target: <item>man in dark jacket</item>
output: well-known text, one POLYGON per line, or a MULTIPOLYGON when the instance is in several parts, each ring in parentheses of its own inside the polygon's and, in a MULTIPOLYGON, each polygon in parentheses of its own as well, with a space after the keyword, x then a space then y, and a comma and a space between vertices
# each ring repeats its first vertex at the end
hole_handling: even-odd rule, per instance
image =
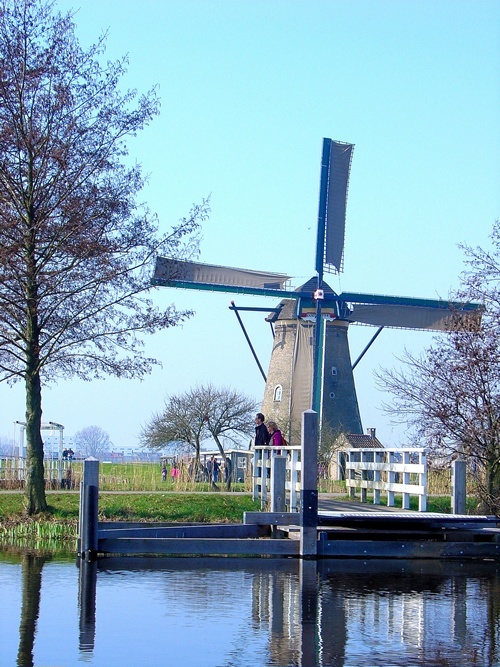
POLYGON ((265 416, 261 413, 257 413, 255 419, 255 446, 264 446, 268 445, 271 437, 265 424, 265 416))

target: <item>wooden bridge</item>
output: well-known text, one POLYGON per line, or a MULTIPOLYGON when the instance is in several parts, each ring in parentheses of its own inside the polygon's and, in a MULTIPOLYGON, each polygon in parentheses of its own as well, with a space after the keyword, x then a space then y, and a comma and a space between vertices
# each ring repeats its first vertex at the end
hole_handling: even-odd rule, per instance
MULTIPOLYGON (((369 558, 470 559, 500 559, 500 530, 495 517, 485 516, 410 513, 370 512, 349 511, 349 502, 345 502, 346 512, 318 512, 316 558, 369 558)), ((300 518, 299 513, 286 513, 246 512, 242 524, 201 525, 156 523, 151 525, 117 522, 98 522, 95 555, 106 556, 120 555, 167 556, 262 556, 301 557, 300 518)), ((90 551, 80 542, 79 555, 84 555, 90 551)))
POLYGON ((318 509, 316 443, 316 412, 306 411, 302 435, 300 511, 245 512, 240 524, 205 524, 98 522, 98 493, 99 461, 88 458, 84 463, 84 479, 81 486, 78 554, 89 561, 98 556, 212 556, 295 557, 307 559, 327 558, 484 559, 500 559, 500 530, 497 517, 415 512, 363 505, 359 503, 321 500, 318 509))

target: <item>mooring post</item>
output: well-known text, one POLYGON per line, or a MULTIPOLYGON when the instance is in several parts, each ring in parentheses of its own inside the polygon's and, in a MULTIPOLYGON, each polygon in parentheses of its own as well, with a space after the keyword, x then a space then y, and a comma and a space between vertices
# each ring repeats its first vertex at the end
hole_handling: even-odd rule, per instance
POLYGON ((272 457, 271 462, 271 512, 285 512, 286 506, 285 490, 286 474, 286 456, 278 455, 272 457))
POLYGON ((79 555, 88 558, 92 558, 97 551, 98 543, 98 494, 99 472, 99 460, 89 456, 84 462, 83 480, 80 485, 79 531, 79 555))
POLYGON ((466 460, 458 459, 452 462, 452 513, 462 515, 466 513, 466 460))
POLYGON ((301 500, 300 543, 300 556, 312 558, 317 557, 317 540, 318 506, 317 476, 318 424, 317 413, 312 410, 303 411, 301 446, 301 500))

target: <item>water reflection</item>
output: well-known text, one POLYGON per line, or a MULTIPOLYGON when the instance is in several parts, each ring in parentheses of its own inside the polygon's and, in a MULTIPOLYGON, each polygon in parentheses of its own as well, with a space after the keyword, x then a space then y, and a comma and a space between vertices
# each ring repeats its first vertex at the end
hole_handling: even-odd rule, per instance
POLYGON ((83 653, 91 653, 94 649, 96 626, 96 600, 97 578, 97 561, 91 561, 83 560, 78 562, 79 568, 78 603, 79 611, 79 650, 83 653))
POLYGON ((92 666, 146 664, 150 665, 181 664, 199 667, 312 666, 334 667, 378 665, 480 665, 485 667, 499 665, 500 565, 489 562, 462 564, 438 561, 297 561, 293 559, 106 559, 96 562, 63 562, 44 557, 28 555, 0 560, 0 664, 26 666, 55 664, 76 665, 83 661, 92 666), (17 647, 12 643, 18 629, 17 647), (13 610, 18 609, 16 628, 13 610))
POLYGON ((33 648, 37 622, 39 614, 42 573, 43 566, 47 559, 42 556, 37 556, 29 554, 22 555, 22 599, 21 616, 19 628, 19 644, 17 658, 17 665, 24 667, 33 667, 33 648))

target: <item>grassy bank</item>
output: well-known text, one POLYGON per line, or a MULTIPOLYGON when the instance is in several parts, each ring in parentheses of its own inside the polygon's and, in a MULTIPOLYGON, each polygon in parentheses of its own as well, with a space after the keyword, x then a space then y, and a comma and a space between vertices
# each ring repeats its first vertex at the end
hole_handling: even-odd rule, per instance
MULTIPOLYGON (((214 523, 242 522, 244 511, 254 511, 260 509, 260 503, 255 503, 249 495, 169 493, 114 494, 108 493, 99 493, 99 520, 106 520, 214 523)), ((15 543, 18 547, 23 541, 28 547, 39 541, 54 540, 66 543, 71 550, 77 535, 77 525, 79 505, 79 495, 75 493, 53 493, 47 492, 48 511, 37 518, 26 518, 24 514, 22 493, 0 493, 0 547, 15 543)))
MULTIPOLYGON (((201 493, 200 484, 192 485, 191 489, 184 491, 167 482, 161 492, 152 492, 148 489, 138 493, 100 491, 99 496, 99 520, 145 521, 204 523, 236 523, 242 521, 244 511, 260 511, 260 502, 254 502, 249 494, 201 493)), ((20 492, 0 492, 0 549, 12 545, 20 547, 35 547, 43 542, 65 546, 69 551, 74 550, 76 537, 80 495, 76 492, 47 492, 48 511, 42 515, 34 518, 26 518, 23 507, 24 495, 20 492)), ((447 513, 451 511, 450 495, 428 496, 427 511, 432 512, 447 513)), ((320 488, 320 492, 345 493, 345 483, 336 483, 335 489, 320 488)), ((467 498, 467 513, 474 514, 476 502, 472 496, 467 498)), ((411 510, 418 511, 418 497, 410 497, 411 510)), ((398 494, 395 499, 397 507, 401 507, 402 496, 398 494)), ((139 481, 137 473, 134 477, 134 486, 139 481)), ((386 505, 386 497, 381 497, 381 504, 386 505)), ((349 502, 347 495, 340 497, 349 502)))
MULTIPOLYGON (((214 523, 242 521, 243 512, 260 508, 260 504, 254 502, 250 496, 219 493, 209 494, 169 493, 142 493, 138 494, 101 492, 99 496, 99 520, 198 522, 214 523)), ((78 517, 79 501, 79 493, 55 493, 47 492, 48 512, 42 516, 47 521, 76 521, 78 517)), ((0 522, 24 520, 23 501, 23 493, 0 493, 0 522)))

